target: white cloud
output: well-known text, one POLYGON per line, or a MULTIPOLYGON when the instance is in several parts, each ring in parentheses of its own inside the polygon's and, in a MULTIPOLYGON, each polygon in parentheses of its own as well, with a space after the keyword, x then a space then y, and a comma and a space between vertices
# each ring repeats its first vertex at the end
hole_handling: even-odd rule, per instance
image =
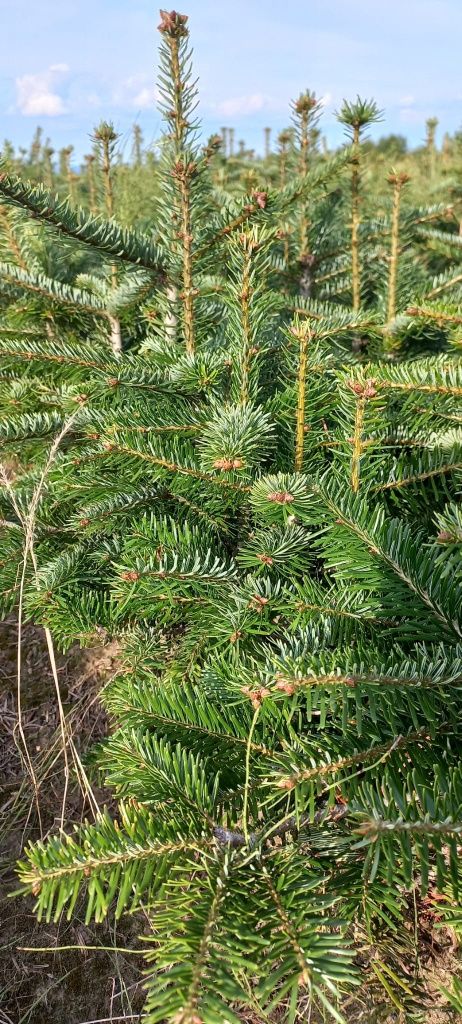
POLYGON ((413 105, 414 103, 415 105, 415 97, 411 94, 407 95, 405 95, 400 97, 399 101, 399 105, 404 107, 408 107, 413 105))
POLYGON ((140 109, 153 108, 157 101, 157 90, 153 87, 144 87, 133 97, 132 102, 133 107, 140 109))
POLYGON ((155 106, 159 98, 159 92, 152 84, 152 76, 147 74, 142 73, 128 77, 119 83, 112 93, 112 100, 115 105, 122 108, 131 109, 150 109, 155 106))
POLYGON ((333 97, 331 93, 330 92, 326 92, 320 99, 320 104, 322 108, 325 108, 330 106, 333 102, 333 97))
POLYGON ((268 97, 260 93, 255 94, 248 95, 227 99, 217 104, 215 110, 220 114, 229 117, 252 114, 269 107, 269 101, 268 97))
POLYGON ((61 63, 50 66, 46 71, 34 74, 27 74, 16 78, 16 107, 23 116, 47 116, 52 117, 66 113, 66 106, 62 97, 55 89, 56 79, 67 73, 69 69, 66 64, 61 63))

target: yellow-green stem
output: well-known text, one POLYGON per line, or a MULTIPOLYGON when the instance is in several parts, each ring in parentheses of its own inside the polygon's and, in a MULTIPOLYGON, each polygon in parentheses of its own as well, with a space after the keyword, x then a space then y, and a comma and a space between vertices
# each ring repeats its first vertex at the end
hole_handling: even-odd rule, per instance
POLYGON ((303 110, 301 114, 300 129, 300 160, 299 169, 301 174, 305 174, 308 169, 309 132, 309 114, 307 110, 303 110))
POLYGON ((192 242, 189 186, 189 179, 185 171, 180 180, 181 216, 182 227, 183 287, 181 298, 183 303, 185 344, 187 353, 193 355, 195 351, 194 324, 194 293, 192 277, 192 242))
POLYGON ((180 297, 183 304, 183 322, 185 345, 188 354, 193 355, 195 351, 194 318, 194 294, 192 270, 192 245, 190 187, 190 171, 185 164, 180 168, 184 135, 185 123, 183 107, 183 89, 179 57, 179 41, 176 37, 170 39, 174 88, 174 107, 175 111, 174 126, 176 149, 178 162, 177 179, 179 184, 180 198, 182 256, 182 290, 180 297))
POLYGON ((387 318, 389 323, 394 319, 396 312, 396 295, 399 249, 399 218, 400 212, 401 184, 398 180, 394 186, 393 197, 390 258, 389 271, 388 298, 387 318))
POLYGON ((111 171, 109 141, 107 138, 102 140, 103 155, 102 170, 103 174, 106 210, 108 218, 111 219, 114 211, 114 204, 112 180, 111 171))
POLYGON ((400 218, 401 190, 409 179, 406 174, 398 174, 392 173, 387 180, 393 187, 390 251, 387 310, 387 321, 388 327, 385 331, 384 346, 386 351, 392 354, 398 345, 390 330, 390 326, 396 315, 396 303, 400 244, 399 222, 400 218))
POLYGON ((174 107, 175 111, 174 124, 175 140, 178 152, 181 148, 183 142, 184 130, 184 122, 182 96, 183 89, 182 88, 180 64, 179 59, 179 39, 170 37, 169 42, 171 48, 172 64, 172 69, 174 85, 174 107))
POLYGON ((303 469, 305 426, 306 386, 306 378, 308 351, 308 347, 311 336, 310 328, 307 326, 300 328, 298 333, 299 341, 299 357, 297 399, 296 430, 295 457, 295 470, 300 473, 303 469))
POLYGON ((251 755, 253 744, 253 736, 259 716, 261 708, 261 704, 257 704, 255 709, 250 728, 248 738, 246 751, 245 768, 246 773, 245 778, 242 819, 243 825, 243 831, 246 843, 247 845, 249 841, 248 816, 248 801, 250 785, 251 755))
POLYGON ((249 385, 251 353, 250 298, 250 278, 251 256, 250 251, 246 251, 244 258, 244 265, 242 281, 242 289, 240 295, 243 342, 242 355, 240 397, 241 403, 244 404, 249 400, 249 385))
POLYGON ((360 213, 360 150, 359 146, 360 134, 359 126, 355 125, 353 131, 353 143, 352 176, 351 182, 352 200, 351 241, 352 273, 353 310, 358 311, 360 307, 360 289, 361 285, 360 274, 359 243, 360 213))
MULTIPOLYGON (((300 174, 306 174, 308 170, 309 160, 309 117, 308 112, 304 111, 301 117, 300 140, 300 159, 299 166, 300 174)), ((310 223, 307 214, 307 208, 304 202, 302 210, 300 225, 300 236, 299 263, 304 264, 309 254, 309 231, 310 223)))
MULTIPOLYGON (((110 146, 109 139, 105 138, 102 140, 103 156, 102 168, 104 185, 106 211, 109 220, 113 217, 114 209, 114 199, 111 170, 110 153, 110 146)), ((122 340, 120 322, 118 318, 110 315, 109 320, 111 331, 111 346, 114 354, 119 355, 122 350, 122 340)), ((111 264, 111 279, 112 289, 115 290, 117 286, 117 269, 115 264, 111 264)))
POLYGON ((351 486, 354 493, 359 492, 360 480, 360 461, 363 450, 363 445, 362 438, 365 407, 365 399, 361 397, 357 399, 356 405, 351 468, 351 486))

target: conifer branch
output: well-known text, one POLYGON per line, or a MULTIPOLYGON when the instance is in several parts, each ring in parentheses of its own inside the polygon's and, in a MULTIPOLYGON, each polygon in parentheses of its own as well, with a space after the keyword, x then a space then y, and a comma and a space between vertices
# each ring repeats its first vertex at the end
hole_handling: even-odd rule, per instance
POLYGON ((32 216, 50 225, 65 236, 89 245, 122 261, 141 266, 149 270, 162 279, 164 274, 164 258, 160 248, 147 237, 127 228, 121 228, 113 222, 89 216, 88 212, 78 207, 71 208, 67 200, 61 200, 42 186, 36 186, 2 171, 0 175, 0 195, 5 202, 24 210, 32 216))
POLYGON ((372 747, 335 761, 300 770, 287 777, 281 778, 277 785, 281 789, 290 789, 314 779, 320 779, 332 774, 336 774, 346 769, 361 764, 367 765, 370 761, 374 762, 379 757, 381 761, 399 749, 406 749, 416 743, 430 740, 427 730, 424 728, 420 730, 405 736, 399 736, 393 740, 372 747))
POLYGON ((438 476, 460 471, 462 471, 462 461, 455 463, 446 463, 432 469, 428 469, 414 475, 385 483, 376 486, 376 491, 385 491, 398 489, 413 485, 438 476))
POLYGON ((120 454, 146 461, 158 466, 170 473, 188 476, 205 482, 211 485, 237 491, 246 492, 251 490, 250 486, 245 485, 205 473, 197 469, 179 464, 164 458, 157 456, 145 451, 136 449, 110 441, 106 445, 104 450, 99 452, 94 453, 96 457, 103 457, 113 454, 120 454))

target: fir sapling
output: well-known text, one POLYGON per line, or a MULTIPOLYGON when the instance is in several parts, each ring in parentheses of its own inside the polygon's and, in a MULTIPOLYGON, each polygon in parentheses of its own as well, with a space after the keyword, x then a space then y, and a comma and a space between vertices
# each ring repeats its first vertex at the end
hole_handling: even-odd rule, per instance
MULTIPOLYGON (((27 845, 18 868, 22 889, 34 895, 38 917, 49 922, 84 911, 86 922, 141 911, 147 932, 145 1021, 178 1024, 237 1024, 250 1013, 261 1021, 295 1020, 298 1014, 341 1022, 357 982, 373 979, 379 956, 387 979, 395 977, 402 1013, 414 1013, 416 997, 402 963, 409 899, 431 887, 457 899, 462 793, 460 702, 462 659, 460 484, 462 479, 457 234, 440 223, 441 208, 409 208, 404 178, 394 182, 392 219, 364 216, 360 250, 361 131, 379 116, 374 103, 343 104, 341 116, 353 138, 352 198, 343 182, 351 151, 325 158, 308 146, 300 172, 243 194, 216 183, 216 141, 200 145, 186 15, 161 11, 160 93, 166 127, 156 168, 154 230, 120 226, 106 190, 106 217, 94 216, 5 169, 0 178, 2 244, 8 258, 0 266, 5 296, 1 327, 2 392, 9 412, 0 418, 0 436, 18 471, 0 490, 0 566, 2 613, 19 607, 63 648, 116 637, 121 646, 119 670, 101 694, 111 725, 91 764, 113 793, 113 813, 101 808, 88 820, 27 845), (299 294, 300 242, 290 246, 291 282, 282 256, 281 224, 299 225, 302 209, 318 266, 312 295, 299 294), (37 265, 43 250, 56 264, 64 242, 74 261, 65 280, 37 265), (123 322, 124 349, 115 354, 108 343, 108 312, 123 322), (22 535, 24 513, 36 499, 33 557, 22 535), (398 341, 393 361, 380 358, 392 317, 398 341), (444 265, 438 278, 427 271, 435 251, 444 265), (367 342, 367 354, 350 343, 358 334, 367 342), (407 355, 412 335, 424 349, 407 355), (41 330, 45 313, 53 330, 41 330)), ((225 171, 231 183, 237 155, 225 171)))

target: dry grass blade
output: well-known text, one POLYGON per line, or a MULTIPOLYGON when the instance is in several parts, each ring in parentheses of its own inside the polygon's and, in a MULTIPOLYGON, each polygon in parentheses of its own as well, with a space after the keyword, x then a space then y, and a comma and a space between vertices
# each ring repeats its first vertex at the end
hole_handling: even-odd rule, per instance
MULTIPOLYGON (((62 442, 71 429, 80 411, 79 407, 66 421, 61 430, 52 442, 45 465, 34 492, 27 515, 23 514, 17 503, 8 472, 4 465, 0 463, 0 479, 9 495, 24 532, 24 546, 18 600, 17 682, 17 726, 22 746, 27 771, 31 780, 36 798, 37 812, 40 820, 40 808, 38 796, 39 788, 23 727, 21 686, 22 648, 21 644, 22 636, 24 590, 28 560, 32 561, 36 584, 38 589, 38 568, 34 548, 34 541, 37 509, 50 471, 62 442)), ((68 728, 62 703, 53 642, 49 627, 44 628, 58 707, 64 765, 65 784, 61 812, 61 828, 64 828, 66 801, 70 774, 68 748, 70 750, 82 790, 88 798, 95 814, 100 808, 93 793, 85 771, 68 728)))

